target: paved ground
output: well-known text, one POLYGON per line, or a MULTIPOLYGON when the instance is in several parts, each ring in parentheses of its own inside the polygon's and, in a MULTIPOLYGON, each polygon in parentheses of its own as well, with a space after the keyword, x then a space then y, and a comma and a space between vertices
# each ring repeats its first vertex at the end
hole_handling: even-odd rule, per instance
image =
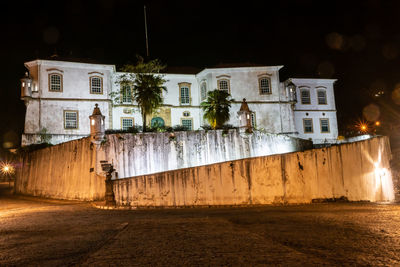
POLYGON ((319 204, 277 207, 177 209, 153 210, 102 210, 85 203, 49 200, 8 195, 4 184, 0 185, 0 266, 72 266, 106 266, 113 265, 140 266, 153 265, 157 266, 208 265, 216 266, 259 265, 303 266, 324 265, 334 266, 353 265, 371 265, 400 266, 400 205, 359 204, 319 204))

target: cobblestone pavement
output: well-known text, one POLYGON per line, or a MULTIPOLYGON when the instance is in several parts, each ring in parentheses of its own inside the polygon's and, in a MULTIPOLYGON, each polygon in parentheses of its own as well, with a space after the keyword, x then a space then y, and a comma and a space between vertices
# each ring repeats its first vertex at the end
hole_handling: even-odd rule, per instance
POLYGON ((218 266, 259 265, 303 266, 324 265, 334 266, 353 265, 371 265, 400 266, 400 205, 390 205, 362 203, 315 204, 290 206, 271 206, 244 208, 200 208, 178 209, 122 210, 107 210, 97 209, 87 203, 67 201, 61 201, 8 195, 4 187, 0 189, 0 266, 149 266, 193 266, 218 266))

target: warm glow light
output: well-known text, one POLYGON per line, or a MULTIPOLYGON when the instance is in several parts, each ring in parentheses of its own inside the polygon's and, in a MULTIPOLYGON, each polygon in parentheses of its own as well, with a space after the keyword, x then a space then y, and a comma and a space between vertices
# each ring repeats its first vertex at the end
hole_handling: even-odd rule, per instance
POLYGON ((14 173, 14 167, 8 163, 3 162, 2 164, 1 162, 1 166, 0 169, 1 174, 6 175, 10 175, 14 173))
POLYGON ((359 132, 364 133, 368 133, 370 129, 370 126, 368 122, 367 121, 363 121, 361 120, 356 123, 355 128, 358 129, 359 132))
POLYGON ((95 125, 95 120, 93 118, 91 121, 91 125, 95 125))
POLYGON ((375 124, 376 126, 380 126, 380 121, 376 121, 375 124))

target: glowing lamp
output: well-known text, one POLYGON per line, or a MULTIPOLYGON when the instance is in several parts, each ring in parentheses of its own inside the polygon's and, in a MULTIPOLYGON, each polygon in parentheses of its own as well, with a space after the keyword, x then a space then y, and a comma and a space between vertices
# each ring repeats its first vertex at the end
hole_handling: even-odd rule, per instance
POLYGON ((21 98, 24 99, 28 97, 32 97, 32 78, 30 77, 28 72, 26 72, 24 77, 21 80, 21 98))
POLYGON ((245 98, 244 98, 241 105, 240 109, 238 113, 239 119, 239 129, 246 132, 250 133, 252 132, 251 115, 250 117, 251 112, 249 109, 248 105, 245 98))
POLYGON ((104 139, 105 131, 105 126, 104 122, 105 116, 103 116, 97 103, 96 102, 93 112, 91 116, 89 116, 90 122, 90 134, 93 140, 97 141, 102 140, 104 139))

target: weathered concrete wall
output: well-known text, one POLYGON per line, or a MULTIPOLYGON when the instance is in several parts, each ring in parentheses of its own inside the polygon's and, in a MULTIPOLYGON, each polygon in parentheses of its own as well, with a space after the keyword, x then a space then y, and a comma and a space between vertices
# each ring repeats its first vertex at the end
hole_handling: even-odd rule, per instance
POLYGON ((92 200, 97 200, 104 199, 105 189, 104 177, 96 175, 96 147, 91 145, 89 137, 84 139, 76 140, 43 149, 24 154, 22 158, 21 167, 17 169, 15 187, 15 192, 18 193, 44 197, 63 199, 92 200))
POLYGON ((389 164, 391 154, 388 139, 384 137, 378 137, 368 140, 321 149, 317 149, 301 152, 244 159, 191 168, 182 169, 148 175, 114 180, 114 191, 117 204, 121 205, 142 206, 181 206, 204 205, 232 205, 255 204, 292 203, 310 203, 313 199, 346 197, 352 201, 367 200, 371 201, 394 200, 393 187, 389 164))
POLYGON ((165 171, 198 166, 239 159, 305 150, 312 148, 312 143, 306 140, 288 137, 288 136, 258 132, 251 134, 241 134, 236 130, 223 131, 222 129, 215 131, 199 131, 177 132, 173 133, 173 137, 170 133, 120 134, 107 135, 107 142, 101 147, 105 150, 104 158, 114 165, 119 178, 129 177, 165 171))

